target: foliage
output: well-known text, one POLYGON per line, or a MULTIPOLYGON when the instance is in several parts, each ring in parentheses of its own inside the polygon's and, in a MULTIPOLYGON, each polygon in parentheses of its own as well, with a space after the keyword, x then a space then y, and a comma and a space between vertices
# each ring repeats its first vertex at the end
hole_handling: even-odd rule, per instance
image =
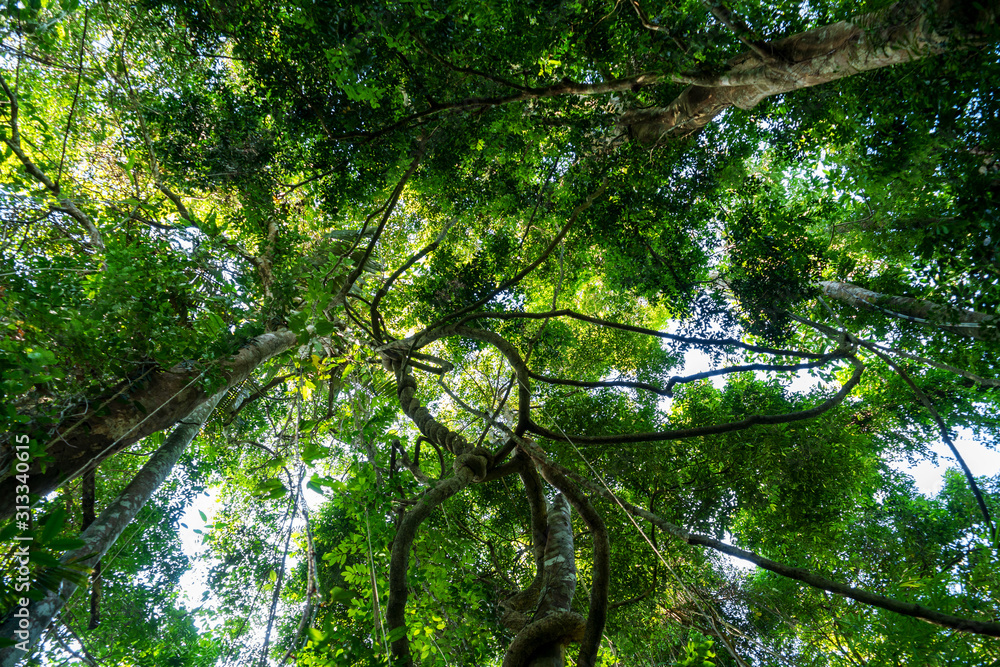
MULTIPOLYGON (((0 166, 0 387, 4 394, 0 483, 12 485, 73 458, 60 444, 75 429, 115 440, 52 489, 18 492, 34 518, 5 524, 0 536, 31 536, 30 598, 72 580, 88 590, 85 571, 61 560, 86 521, 113 500, 165 438, 161 430, 110 456, 110 448, 159 412, 183 416, 221 386, 227 394, 189 452, 102 562, 99 586, 73 598, 31 658, 43 664, 495 665, 524 638, 517 617, 541 608, 546 508, 559 492, 572 503, 576 595, 562 608, 600 624, 583 632, 581 665, 817 665, 906 663, 992 664, 1000 655, 985 633, 1000 613, 996 531, 1000 480, 950 469, 939 494, 923 495, 900 469, 961 428, 985 441, 997 424, 998 182, 997 34, 986 24, 910 63, 771 94, 747 108, 688 108, 691 81, 721 98, 719 78, 756 75, 759 87, 785 65, 778 41, 885 5, 844 2, 706 5, 690 0, 672 3, 399 1, 254 3, 148 0, 136 5, 58 0, 6 4, 0 22, 4 154, 0 166), (919 318, 836 299, 830 281, 943 307, 919 318), (665 131, 652 146, 638 142, 636 115, 677 112, 701 130, 665 131), (290 345, 231 382, 234 357, 287 330, 290 345), (901 614, 807 578, 808 574, 926 609, 901 614), (719 551, 749 550, 774 566, 746 571, 719 551), (958 617, 949 630, 925 622, 927 609, 958 617), (141 403, 157 386, 182 383, 157 405, 141 403), (195 595, 183 575, 194 562, 204 571, 195 595), (90 507, 82 479, 91 470, 98 500, 90 507)), ((539 651, 570 636, 536 638, 539 651)), ((5 578, 4 609, 18 603, 5 578)))

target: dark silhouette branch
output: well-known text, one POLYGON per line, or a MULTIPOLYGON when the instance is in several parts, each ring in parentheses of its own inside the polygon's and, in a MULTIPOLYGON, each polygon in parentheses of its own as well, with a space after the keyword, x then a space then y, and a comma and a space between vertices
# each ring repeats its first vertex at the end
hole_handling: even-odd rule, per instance
POLYGON ((853 356, 845 357, 854 365, 855 369, 851 377, 836 394, 811 409, 776 415, 753 415, 742 420, 735 422, 667 431, 597 436, 569 435, 556 433, 541 426, 532 420, 527 428, 529 432, 549 439, 584 444, 622 444, 655 442, 718 434, 744 430, 757 425, 790 423, 814 418, 840 404, 860 381, 865 366, 853 356))

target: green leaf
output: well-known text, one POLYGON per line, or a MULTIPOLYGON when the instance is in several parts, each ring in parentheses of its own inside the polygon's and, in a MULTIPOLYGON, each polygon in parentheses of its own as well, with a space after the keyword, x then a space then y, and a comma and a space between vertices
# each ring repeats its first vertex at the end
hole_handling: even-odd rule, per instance
POLYGON ((38 537, 39 544, 46 544, 52 540, 59 534, 66 522, 67 515, 64 509, 60 507, 53 511, 40 521, 42 524, 42 529, 38 537))
POLYGON ((330 598, 332 601, 345 603, 353 600, 356 596, 353 592, 339 587, 334 586, 330 592, 330 598))
POLYGON ((65 537, 53 539, 45 545, 55 551, 67 551, 77 549, 86 546, 86 542, 76 537, 65 537))
POLYGON ((60 561, 48 551, 40 550, 35 550, 30 552, 28 557, 29 561, 36 563, 43 566, 52 567, 57 567, 61 565, 60 561))

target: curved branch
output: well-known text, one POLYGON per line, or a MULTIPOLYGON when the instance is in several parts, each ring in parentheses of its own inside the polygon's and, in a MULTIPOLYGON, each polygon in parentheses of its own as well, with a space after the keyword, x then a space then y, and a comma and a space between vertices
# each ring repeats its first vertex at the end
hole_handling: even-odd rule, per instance
POLYGON ((689 345, 734 347, 748 351, 778 356, 791 356, 803 358, 818 359, 825 358, 826 354, 771 348, 748 344, 736 339, 707 339, 677 335, 637 326, 622 324, 578 313, 570 309, 560 309, 541 313, 505 312, 481 312, 468 315, 459 322, 464 323, 474 319, 546 319, 556 317, 565 317, 615 329, 657 337, 689 345))
POLYGON ((533 420, 529 422, 528 431, 548 439, 588 444, 617 444, 655 442, 718 434, 744 430, 756 425, 789 423, 814 418, 840 404, 860 381, 865 366, 852 355, 846 358, 856 367, 851 377, 836 394, 811 409, 795 412, 776 415, 752 415, 741 421, 669 431, 603 436, 589 436, 558 434, 537 424, 533 420))
POLYGON ((105 247, 100 233, 95 224, 88 215, 78 208, 72 200, 61 196, 61 188, 59 184, 52 181, 31 159, 25 152, 21 145, 18 117, 19 108, 16 94, 9 87, 4 77, 0 73, 0 85, 10 102, 9 122, 11 129, 10 137, 3 137, 3 141, 11 150, 21 163, 27 173, 40 183, 56 198, 60 205, 60 210, 65 212, 76 220, 86 229, 92 245, 100 251, 104 251, 105 247))
POLYGON ((405 667, 412 667, 413 661, 406 632, 405 609, 408 593, 407 577, 410 551, 418 527, 430 514, 433 509, 473 482, 476 476, 471 467, 463 465, 456 469, 455 475, 441 481, 421 497, 415 506, 404 514, 399 524, 392 547, 389 574, 389 597, 386 607, 386 621, 390 633, 397 628, 403 628, 403 634, 391 644, 392 657, 405 667))
POLYGON ((330 136, 332 140, 364 139, 370 141, 386 135, 433 115, 452 112, 460 112, 487 108, 531 100, 557 97, 565 95, 586 96, 598 95, 637 90, 667 81, 682 83, 689 83, 687 78, 647 72, 634 76, 597 83, 577 83, 567 79, 547 87, 527 88, 515 95, 488 97, 470 97, 454 102, 433 104, 427 109, 414 113, 380 129, 370 132, 359 131, 330 136))
POLYGON ((406 184, 418 166, 424 154, 426 147, 426 139, 422 138, 416 154, 407 170, 400 179, 393 191, 388 201, 378 226, 373 235, 361 258, 346 279, 344 284, 333 301, 338 303, 344 301, 346 296, 362 273, 399 199, 406 184))
POLYGON ((976 482, 971 470, 958 450, 945 423, 928 397, 913 381, 907 373, 886 354, 879 350, 877 346, 866 341, 861 341, 844 329, 838 330, 813 322, 805 318, 794 316, 795 319, 812 327, 821 333, 835 340, 846 338, 849 342, 861 345, 873 353, 887 364, 908 385, 922 405, 929 411, 944 441, 958 462, 969 485, 970 489, 976 500, 990 535, 991 541, 996 542, 997 532, 979 486, 976 482))
MULTIPOLYGON (((463 435, 452 431, 435 419, 416 397, 416 381, 407 367, 407 359, 402 359, 392 353, 383 351, 382 355, 383 367, 396 373, 397 393, 400 404, 404 412, 414 423, 423 435, 433 444, 438 444, 457 456, 464 454, 472 448, 463 435)), ((487 461, 487 466, 476 476, 480 479, 485 478, 486 470, 492 462, 492 454, 482 448, 476 448, 475 451, 487 461)))
POLYGON ((663 389, 648 383, 625 380, 597 381, 581 381, 548 377, 529 370, 528 374, 533 379, 550 384, 589 388, 612 387, 622 387, 642 389, 667 397, 673 397, 673 385, 687 383, 716 376, 751 371, 762 371, 781 372, 794 371, 818 367, 823 365, 832 359, 844 356, 843 352, 839 351, 825 355, 812 362, 788 365, 766 364, 749 364, 733 366, 703 372, 686 376, 673 376, 663 389))
POLYGON ((501 292, 516 284, 541 264, 561 242, 582 212, 590 208, 594 201, 598 197, 605 191, 607 184, 607 179, 603 178, 600 186, 572 211, 570 218, 550 244, 545 248, 537 259, 515 275, 500 285, 478 301, 442 317, 413 337, 419 339, 425 334, 433 330, 449 320, 460 317, 477 309, 484 305, 501 292))
MULTIPOLYGON (((488 330, 476 329, 456 324, 440 327, 427 333, 392 342, 377 349, 382 355, 384 366, 388 369, 402 350, 411 350, 425 346, 437 340, 454 335, 463 335, 490 344, 503 354, 514 369, 518 385, 518 421, 514 431, 520 434, 525 432, 530 415, 530 380, 526 365, 515 347, 501 336, 488 330)), ((404 410, 408 407, 403 403, 404 410)))
POLYGON ((973 620, 942 613, 917 604, 904 602, 851 587, 845 584, 825 578, 806 569, 791 566, 771 560, 707 536, 688 532, 656 516, 622 501, 630 512, 652 521, 660 528, 691 545, 707 547, 751 563, 782 576, 802 582, 809 586, 849 598, 865 604, 910 617, 943 627, 964 632, 1000 637, 1000 623, 973 620))
POLYGON ((987 387, 1000 387, 1000 380, 992 378, 985 378, 963 369, 899 349, 886 346, 856 337, 852 338, 857 344, 873 351, 878 350, 912 360, 930 366, 956 374, 969 380, 973 383, 987 387))
POLYGON ((873 348, 871 351, 879 357, 897 373, 911 389, 921 403, 930 413, 937 426, 942 438, 958 462, 969 485, 971 491, 976 500, 988 531, 992 542, 996 543, 997 531, 980 489, 971 470, 957 448, 946 425, 927 395, 917 386, 906 372, 886 355, 873 348))
POLYGON ((376 340, 381 340, 382 333, 378 315, 378 306, 381 300, 386 295, 393 284, 401 275, 418 261, 436 249, 458 219, 457 215, 449 221, 438 235, 435 240, 405 262, 389 277, 375 295, 371 303, 370 308, 372 327, 376 340))

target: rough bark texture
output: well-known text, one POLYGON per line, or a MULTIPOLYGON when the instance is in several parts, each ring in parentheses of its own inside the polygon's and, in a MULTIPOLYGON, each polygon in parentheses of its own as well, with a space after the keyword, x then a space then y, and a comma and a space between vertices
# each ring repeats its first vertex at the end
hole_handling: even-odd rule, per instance
POLYGON ((1000 323, 1000 318, 975 311, 953 308, 927 301, 910 297, 892 296, 869 290, 850 283, 838 281, 821 281, 819 285, 824 295, 842 302, 861 308, 880 311, 894 317, 937 328, 970 338, 981 340, 996 340, 1000 323))
MULTIPOLYGON (((181 364, 168 370, 154 372, 139 381, 120 387, 112 398, 89 403, 82 407, 83 416, 73 418, 60 426, 51 438, 45 454, 52 459, 43 472, 38 461, 33 462, 29 472, 31 493, 44 496, 91 467, 149 435, 172 426, 209 398, 198 381, 204 373, 181 364)), ((292 347, 297 341, 294 333, 284 330, 255 337, 235 355, 220 365, 228 387, 242 382, 263 361, 292 347)), ((0 470, 5 470, 0 486, 0 521, 13 517, 16 480, 9 475, 11 450, 0 453, 0 470)))
POLYGON ((531 618, 525 618, 528 622, 518 633, 505 654, 503 667, 563 667, 565 663, 565 647, 570 641, 579 639, 582 634, 584 623, 582 617, 571 612, 571 606, 577 583, 573 535, 569 504, 561 493, 553 501, 547 513, 547 535, 544 549, 542 586, 531 618))
POLYGON ((628 112, 621 117, 620 124, 628 128, 631 137, 647 144, 655 143, 666 137, 687 135, 700 129, 729 107, 750 109, 767 97, 829 82, 859 73, 908 62, 964 46, 976 37, 977 25, 986 26, 996 15, 998 2, 983 1, 985 8, 974 10, 971 3, 953 3, 949 0, 938 0, 933 17, 927 10, 926 3, 915 0, 903 0, 881 10, 764 44, 765 50, 777 56, 766 63, 757 53, 748 53, 735 59, 726 73, 701 85, 688 86, 669 106, 628 112))
MULTIPOLYGON (((118 538, 151 496, 165 480, 183 451, 199 432, 201 427, 225 392, 220 392, 196 408, 177 427, 126 488, 80 536, 85 545, 64 555, 60 561, 90 567, 100 560, 118 538)), ((28 608, 29 627, 25 630, 19 626, 20 619, 12 615, 18 608, 9 611, 0 625, 0 637, 15 638, 17 642, 27 641, 29 648, 34 645, 77 588, 74 582, 63 581, 59 590, 50 592, 43 599, 32 602, 28 608)), ((12 667, 24 658, 26 653, 15 646, 0 648, 0 667, 12 667)))
POLYGON ((607 618, 609 592, 610 588, 610 546, 607 531, 602 518, 576 484, 559 469, 551 465, 543 458, 537 458, 529 452, 537 463, 544 478, 553 486, 562 492, 579 514, 590 530, 593 542, 592 574, 587 618, 580 641, 580 649, 577 660, 577 667, 594 667, 597 663, 597 656, 607 618))

